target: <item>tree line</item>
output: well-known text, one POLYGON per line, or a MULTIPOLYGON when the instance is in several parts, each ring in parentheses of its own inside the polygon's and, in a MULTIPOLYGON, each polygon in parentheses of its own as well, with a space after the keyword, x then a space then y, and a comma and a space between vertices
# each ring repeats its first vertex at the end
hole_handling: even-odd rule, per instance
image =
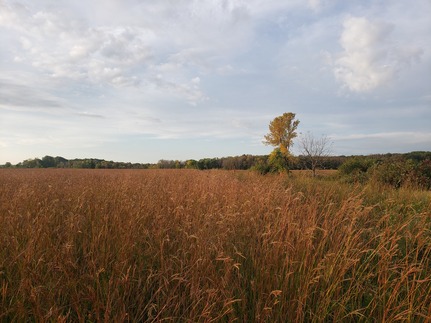
POLYGON ((312 175, 316 176, 316 169, 341 169, 341 173, 359 177, 366 173, 372 164, 374 174, 379 168, 383 177, 387 175, 386 169, 393 169, 394 173, 412 174, 412 168, 417 172, 431 172, 431 152, 414 152, 402 154, 371 155, 365 158, 361 156, 331 156, 332 143, 326 135, 315 137, 312 133, 300 134, 299 142, 301 154, 295 157, 290 151, 295 139, 298 135, 297 130, 300 121, 296 119, 296 113, 288 112, 273 119, 269 124, 269 133, 264 136, 263 144, 274 146, 274 150, 268 155, 246 155, 217 158, 205 158, 198 160, 190 159, 185 161, 160 159, 157 163, 141 163, 117 162, 91 158, 69 160, 65 158, 48 156, 41 158, 28 159, 15 165, 8 162, 4 165, 0 165, 1 168, 78 168, 101 169, 194 169, 206 170, 210 169, 243 170, 252 169, 262 174, 287 172, 308 169, 312 171, 312 175), (387 164, 384 168, 385 172, 382 172, 382 160, 387 164), (394 168, 392 164, 400 166, 394 168))
MULTIPOLYGON (((270 165, 270 155, 257 155, 245 154, 238 156, 233 156, 218 158, 205 158, 197 160, 193 159, 185 160, 186 161, 161 159, 156 163, 137 163, 108 161, 101 159, 92 158, 76 159, 68 159, 58 156, 57 157, 47 156, 40 158, 27 159, 14 165, 9 162, 0 166, 2 168, 73 168, 96 169, 195 169, 204 170, 213 169, 236 170, 262 169, 270 165)), ((332 157, 326 159, 323 164, 325 169, 337 169, 343 161, 345 157, 332 157)), ((303 156, 298 156, 297 160, 294 164, 292 169, 305 169, 306 162, 303 156)))
MULTIPOLYGON (((255 170, 264 173, 277 172, 278 168, 274 164, 274 152, 268 155, 254 155, 248 154, 218 158, 205 158, 197 160, 191 159, 183 161, 162 159, 155 163, 137 163, 108 161, 101 159, 92 158, 76 159, 67 159, 63 157, 59 157, 45 156, 41 158, 28 159, 14 165, 9 163, 0 166, 3 168, 74 168, 97 169, 197 169, 202 170, 213 169, 236 170, 255 170)), ((376 154, 372 155, 336 156, 330 156, 322 157, 319 164, 319 169, 339 169, 343 164, 348 163, 344 166, 347 170, 351 168, 358 172, 362 169, 367 169, 366 167, 370 162, 379 164, 385 161, 403 160, 408 161, 414 164, 427 160, 431 160, 431 152, 419 151, 401 154, 376 154)), ((303 155, 291 156, 290 163, 290 170, 304 170, 312 168, 310 160, 307 156, 303 155)))

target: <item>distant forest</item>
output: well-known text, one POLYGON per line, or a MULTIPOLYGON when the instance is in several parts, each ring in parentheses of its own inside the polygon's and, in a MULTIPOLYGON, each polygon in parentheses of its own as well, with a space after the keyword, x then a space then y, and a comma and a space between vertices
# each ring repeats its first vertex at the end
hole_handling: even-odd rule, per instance
MULTIPOLYGON (((46 156, 42 158, 27 159, 15 165, 8 163, 0 166, 3 168, 69 168, 104 169, 196 169, 204 170, 209 169, 241 170, 256 169, 263 169, 269 164, 269 155, 243 155, 239 156, 216 158, 205 158, 198 160, 190 159, 185 161, 160 159, 157 163, 137 163, 108 161, 101 159, 92 158, 76 159, 68 159, 61 157, 46 156)), ((363 156, 331 156, 322 158, 319 169, 337 169, 347 161, 362 159, 372 160, 375 162, 393 160, 406 160, 418 163, 427 160, 431 160, 431 152, 421 151, 399 154, 378 154, 363 156)), ((298 170, 309 169, 309 159, 305 156, 296 156, 291 159, 289 167, 292 170, 298 170)))

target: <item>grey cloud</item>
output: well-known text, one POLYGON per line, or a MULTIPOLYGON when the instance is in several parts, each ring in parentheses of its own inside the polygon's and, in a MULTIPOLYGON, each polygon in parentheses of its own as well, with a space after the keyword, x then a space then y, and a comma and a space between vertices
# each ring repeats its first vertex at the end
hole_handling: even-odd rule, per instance
POLYGON ((162 123, 162 120, 159 118, 148 116, 138 116, 137 119, 139 119, 139 120, 151 123, 155 123, 159 124, 162 123))
POLYGON ((98 114, 91 113, 87 112, 79 112, 75 114, 82 117, 90 118, 103 119, 105 119, 105 116, 98 114))
POLYGON ((365 152, 370 153, 403 152, 410 152, 408 151, 431 149, 431 132, 422 132, 410 131, 408 132, 390 132, 368 133, 356 133, 345 135, 331 135, 331 138, 334 140, 336 153, 343 154, 360 154, 365 152))
POLYGON ((59 108, 63 107, 63 103, 57 98, 51 96, 45 91, 30 86, 11 83, 0 79, 0 107, 7 108, 28 108, 32 109, 37 108, 46 109, 59 108))

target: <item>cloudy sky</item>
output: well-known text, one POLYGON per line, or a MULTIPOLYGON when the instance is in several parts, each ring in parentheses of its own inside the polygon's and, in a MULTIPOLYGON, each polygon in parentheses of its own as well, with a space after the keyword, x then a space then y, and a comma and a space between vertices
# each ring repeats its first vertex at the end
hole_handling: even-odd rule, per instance
POLYGON ((248 154, 268 154, 272 148, 261 144, 270 120, 285 112, 294 112, 301 123, 298 130, 304 133, 310 131, 316 136, 324 134, 332 138, 334 154, 361 154, 431 150, 431 0, 425 0, 194 0, 37 0, 0 0, 0 164, 48 155, 75 158, 93 157, 119 161, 154 162, 160 159, 184 159, 248 154))

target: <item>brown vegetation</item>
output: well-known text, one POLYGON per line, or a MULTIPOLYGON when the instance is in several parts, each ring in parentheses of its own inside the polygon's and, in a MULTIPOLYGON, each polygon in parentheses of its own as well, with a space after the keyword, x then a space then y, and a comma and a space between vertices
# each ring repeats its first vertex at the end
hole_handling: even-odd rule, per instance
POLYGON ((312 178, 301 176, 263 176, 250 172, 178 170, 11 170, 0 170, 0 321, 48 321, 180 321, 201 322, 238 320, 242 322, 265 321, 271 322, 330 321, 431 321, 431 211, 430 193, 402 189, 396 190, 340 183, 330 177, 312 178))

